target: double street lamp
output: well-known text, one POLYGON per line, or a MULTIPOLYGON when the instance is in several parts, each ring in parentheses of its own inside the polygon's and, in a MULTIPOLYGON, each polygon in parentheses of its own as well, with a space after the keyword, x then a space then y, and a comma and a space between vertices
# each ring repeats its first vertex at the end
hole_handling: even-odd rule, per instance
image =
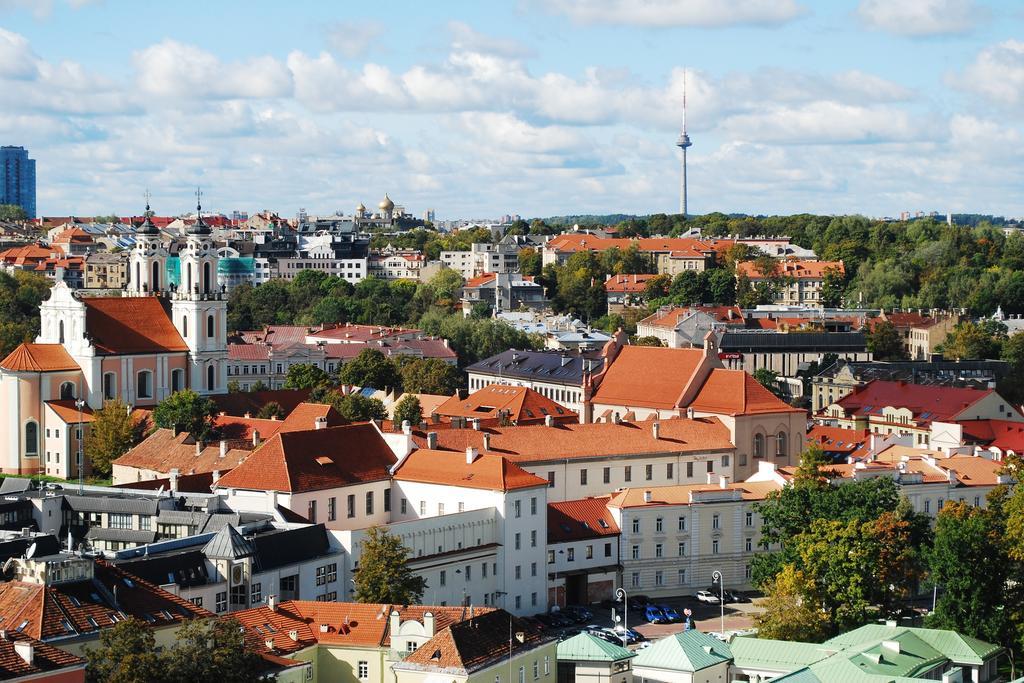
POLYGON ((713 582, 717 582, 719 584, 720 592, 720 601, 721 621, 721 635, 723 640, 725 639, 724 616, 724 607, 725 603, 724 594, 724 580, 723 575, 720 571, 715 570, 712 575, 713 582))
POLYGON ((622 634, 623 648, 627 647, 628 631, 627 623, 628 605, 628 597, 627 592, 622 588, 620 587, 616 589, 615 595, 616 599, 623 602, 622 619, 622 625, 623 629, 622 634))

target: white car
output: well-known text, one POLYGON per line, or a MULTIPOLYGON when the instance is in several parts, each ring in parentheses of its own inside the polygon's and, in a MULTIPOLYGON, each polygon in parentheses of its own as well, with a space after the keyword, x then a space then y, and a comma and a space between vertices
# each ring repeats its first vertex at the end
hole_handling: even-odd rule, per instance
POLYGON ((698 601, 710 604, 719 604, 720 600, 719 596, 709 591, 703 590, 705 591, 698 591, 695 596, 698 601))

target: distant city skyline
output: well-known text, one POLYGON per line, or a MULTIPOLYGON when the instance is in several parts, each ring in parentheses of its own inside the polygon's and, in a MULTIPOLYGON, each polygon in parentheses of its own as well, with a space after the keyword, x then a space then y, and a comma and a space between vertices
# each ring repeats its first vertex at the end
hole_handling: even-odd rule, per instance
POLYGON ((877 216, 923 211, 1024 216, 1024 38, 1024 10, 1012 0, 774 0, 518 0, 500 3, 407 3, 391 0, 345 8, 321 1, 136 4, 123 0, 0 0, 0 144, 27 147, 39 165, 38 215, 140 213, 146 186, 158 214, 181 214, 194 205, 193 188, 202 184, 209 209, 323 213, 375 205, 385 193, 415 216, 432 209, 438 221, 475 216, 672 213, 679 209, 683 69, 688 81, 688 213, 860 213, 877 216))

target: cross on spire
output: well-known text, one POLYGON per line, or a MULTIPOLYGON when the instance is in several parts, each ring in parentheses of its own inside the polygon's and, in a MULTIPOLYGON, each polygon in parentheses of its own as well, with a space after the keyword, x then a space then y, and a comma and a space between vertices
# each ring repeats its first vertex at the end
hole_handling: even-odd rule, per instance
POLYGON ((195 193, 197 200, 197 214, 201 213, 201 201, 202 193, 201 189, 198 185, 195 193))
POLYGON ((150 192, 147 187, 144 192, 145 204, 145 209, 147 213, 150 211, 150 202, 151 196, 150 192))

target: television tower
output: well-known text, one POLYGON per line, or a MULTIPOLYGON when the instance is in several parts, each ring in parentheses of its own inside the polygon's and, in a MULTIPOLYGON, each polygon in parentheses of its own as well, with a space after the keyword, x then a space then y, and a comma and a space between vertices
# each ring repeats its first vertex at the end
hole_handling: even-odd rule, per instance
POLYGON ((682 149, 681 172, 680 201, 680 208, 679 212, 685 219, 687 215, 687 149, 693 145, 687 133, 686 126, 686 73, 684 69, 683 80, 683 106, 682 129, 676 143, 676 145, 682 149))

